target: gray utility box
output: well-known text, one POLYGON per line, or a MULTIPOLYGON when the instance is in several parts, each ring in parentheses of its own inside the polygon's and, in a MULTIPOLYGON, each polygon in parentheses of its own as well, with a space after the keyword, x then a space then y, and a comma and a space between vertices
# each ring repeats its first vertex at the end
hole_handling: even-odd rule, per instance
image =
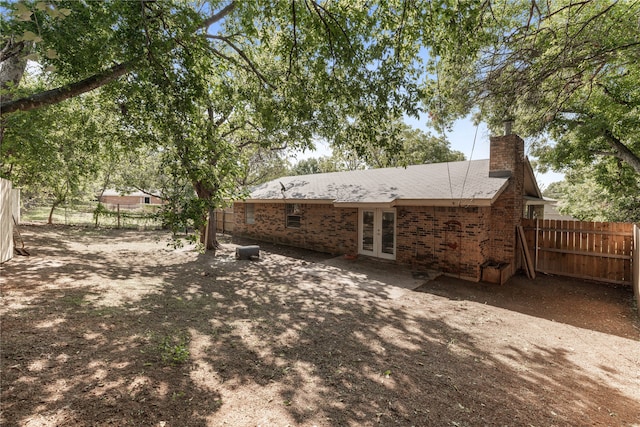
POLYGON ((259 258, 260 247, 256 245, 251 245, 249 246, 240 246, 236 248, 236 256, 235 256, 237 260, 249 260, 255 258, 259 258))

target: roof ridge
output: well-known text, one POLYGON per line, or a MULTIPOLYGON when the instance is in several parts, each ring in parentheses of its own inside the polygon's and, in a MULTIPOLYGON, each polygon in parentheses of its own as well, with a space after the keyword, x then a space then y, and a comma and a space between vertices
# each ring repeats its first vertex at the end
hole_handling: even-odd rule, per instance
POLYGON ((480 159, 452 162, 445 162, 397 167, 290 176, 278 178, 253 188, 248 200, 276 200, 280 202, 329 201, 336 203, 390 203, 395 200, 491 200, 502 190, 508 178, 494 178, 489 176, 489 159, 480 159))
POLYGON ((402 166, 393 166, 381 168, 357 169, 352 170, 336 171, 317 173, 298 175, 287 175, 277 179, 300 177, 308 177, 313 176, 337 174, 360 173, 389 170, 404 169, 429 166, 442 165, 464 164, 480 162, 488 162, 490 159, 476 159, 472 160, 467 160, 447 162, 438 162, 417 164, 402 166))

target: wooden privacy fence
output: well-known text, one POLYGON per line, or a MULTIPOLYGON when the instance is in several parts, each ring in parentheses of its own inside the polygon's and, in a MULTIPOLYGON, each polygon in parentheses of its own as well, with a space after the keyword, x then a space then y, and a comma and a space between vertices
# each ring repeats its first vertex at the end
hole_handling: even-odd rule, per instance
POLYGON ((547 273, 620 284, 632 284, 634 280, 633 268, 638 268, 632 261, 638 241, 634 241, 634 225, 629 223, 616 223, 546 220, 522 220, 528 247, 534 261, 535 271, 547 273))
POLYGON ((14 224, 12 216, 13 209, 12 204, 12 182, 8 180, 0 178, 0 263, 7 261, 13 257, 14 248, 13 235, 14 224))
POLYGON ((633 228, 634 240, 635 246, 633 252, 632 266, 633 270, 633 286, 636 303, 636 307, 639 314, 640 314, 640 251, 638 248, 640 245, 640 228, 638 225, 634 225, 633 228))
POLYGON ((234 214, 233 209, 234 208, 230 207, 225 209, 215 209, 216 219, 216 231, 224 234, 227 233, 232 233, 234 229, 234 214))

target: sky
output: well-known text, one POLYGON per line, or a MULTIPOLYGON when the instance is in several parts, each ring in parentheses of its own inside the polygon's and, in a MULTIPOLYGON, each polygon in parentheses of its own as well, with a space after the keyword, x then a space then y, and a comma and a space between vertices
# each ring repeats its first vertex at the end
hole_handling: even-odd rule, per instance
MULTIPOLYGON (((482 123, 477 131, 477 135, 474 147, 474 137, 476 134, 476 127, 469 118, 458 120, 454 125, 452 131, 447 133, 446 135, 451 144, 451 149, 463 152, 466 159, 470 160, 485 159, 489 159, 489 142, 490 134, 486 124, 482 123)), ((564 180, 564 175, 560 173, 550 172, 543 174, 534 170, 539 187, 543 191, 550 183, 564 180)), ((407 124, 425 131, 426 128, 417 121, 407 120, 407 124)), ((528 145, 525 137, 525 156, 527 152, 528 145)), ((533 159, 529 156, 532 161, 533 159)))
MULTIPOLYGON (((450 141, 452 150, 456 150, 462 152, 467 160, 489 159, 489 139, 490 135, 487 126, 482 122, 476 133, 476 127, 469 118, 456 121, 451 131, 446 133, 446 137, 450 141)), ((331 156, 331 149, 327 143, 320 142, 316 144, 316 150, 296 153, 293 162, 313 157, 331 156)), ((539 186, 542 191, 550 184, 564 179, 564 175, 560 173, 550 172, 544 174, 534 171, 539 186)), ((434 133, 432 129, 427 128, 426 123, 426 119, 417 119, 405 117, 405 122, 412 127, 427 132, 434 133)), ((527 141, 525 138, 525 155, 527 150, 527 141)))

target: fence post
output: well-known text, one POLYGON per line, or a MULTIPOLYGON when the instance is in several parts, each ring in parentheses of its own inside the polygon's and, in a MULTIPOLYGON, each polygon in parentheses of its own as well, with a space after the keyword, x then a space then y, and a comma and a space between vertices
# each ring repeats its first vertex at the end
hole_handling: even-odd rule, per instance
POLYGON ((13 231, 15 226, 13 222, 10 208, 12 202, 11 198, 12 182, 6 179, 0 178, 0 205, 3 209, 0 209, 0 263, 3 263, 13 258, 14 251, 13 231))
POLYGON ((639 316, 640 314, 640 228, 637 224, 633 224, 632 252, 633 256, 632 261, 632 278, 634 293, 636 302, 636 306, 639 316))
POLYGON ((534 240, 534 270, 535 272, 538 268, 538 258, 539 254, 538 250, 539 226, 540 219, 536 217, 534 240))
POLYGON ((121 225, 120 220, 121 222, 120 215, 120 204, 117 204, 117 227, 119 230, 121 225))

